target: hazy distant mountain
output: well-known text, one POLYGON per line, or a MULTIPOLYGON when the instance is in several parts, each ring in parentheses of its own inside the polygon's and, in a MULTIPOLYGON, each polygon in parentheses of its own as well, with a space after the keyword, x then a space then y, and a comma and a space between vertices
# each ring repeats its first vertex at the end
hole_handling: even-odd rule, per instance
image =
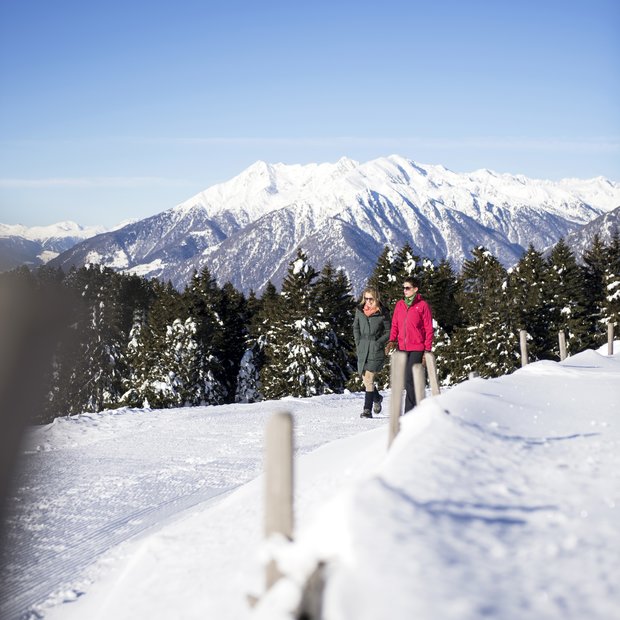
POLYGON ((231 180, 209 188, 181 204, 159 214, 79 243, 52 262, 65 268, 97 262, 118 269, 172 281, 181 288, 195 270, 207 266, 221 284, 228 280, 242 291, 259 290, 270 280, 278 285, 298 247, 302 246, 317 269, 330 259, 336 268, 345 268, 355 288, 361 287, 373 268, 378 255, 386 244, 399 248, 408 241, 419 255, 435 259, 447 257, 458 267, 476 245, 483 244, 506 265, 514 263, 531 242, 541 250, 566 235, 620 205, 620 185, 602 178, 553 182, 481 170, 467 174, 456 174, 441 166, 418 164, 395 155, 361 164, 345 157, 334 164, 287 165, 258 162, 231 180))
POLYGON ((36 267, 46 263, 79 242, 105 231, 104 227, 83 227, 71 221, 66 221, 48 226, 27 227, 20 225, 14 225, 0 224, 0 271, 6 271, 21 265, 36 267))

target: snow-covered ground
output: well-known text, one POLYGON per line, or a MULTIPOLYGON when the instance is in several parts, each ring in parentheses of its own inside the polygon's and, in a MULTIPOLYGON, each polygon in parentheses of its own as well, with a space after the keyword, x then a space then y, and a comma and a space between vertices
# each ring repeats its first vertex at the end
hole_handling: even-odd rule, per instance
POLYGON ((9 524, 14 557, 2 576, 3 619, 19 618, 25 611, 54 620, 159 618, 237 620, 254 617, 272 620, 290 618, 305 579, 321 560, 326 562, 323 616, 326 620, 430 619, 615 619, 620 605, 620 357, 617 342, 614 356, 589 350, 559 363, 540 361, 499 380, 471 380, 425 402, 402 419, 402 431, 387 452, 389 393, 384 401, 384 416, 373 420, 360 420, 361 396, 347 394, 244 405, 157 411, 122 410, 64 418, 29 432, 9 524), (264 426, 271 412, 285 409, 294 414, 296 450, 296 542, 262 541, 263 490, 262 469, 264 426), (275 556, 286 576, 264 596, 264 561, 275 556), (248 594, 261 597, 255 609, 248 604, 248 594))

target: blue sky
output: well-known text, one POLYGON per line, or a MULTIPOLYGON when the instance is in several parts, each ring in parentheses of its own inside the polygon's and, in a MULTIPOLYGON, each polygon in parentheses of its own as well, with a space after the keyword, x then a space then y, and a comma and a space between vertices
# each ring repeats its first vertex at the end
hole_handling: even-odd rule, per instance
POLYGON ((42 225, 70 219, 82 224, 112 226, 124 220, 149 216, 175 205, 211 185, 231 178, 256 161, 295 163, 335 161, 344 155, 362 161, 396 153, 421 163, 442 164, 458 173, 484 168, 541 178, 605 176, 620 182, 620 4, 617 0, 488 2, 395 0, 391 2, 320 0, 306 3, 228 0, 124 1, 0 0, 0 223, 42 225))

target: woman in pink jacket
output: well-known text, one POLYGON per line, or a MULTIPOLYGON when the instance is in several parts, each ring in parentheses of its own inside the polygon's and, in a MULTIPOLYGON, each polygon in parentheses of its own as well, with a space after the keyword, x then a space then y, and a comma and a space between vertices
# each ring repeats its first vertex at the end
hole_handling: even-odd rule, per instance
POLYGON ((405 413, 414 408, 416 404, 415 392, 412 369, 415 363, 424 363, 424 353, 432 349, 433 330, 431 309, 418 292, 420 282, 415 278, 406 278, 403 284, 404 298, 397 302, 393 314, 389 341, 386 346, 386 353, 391 353, 395 348, 407 353, 405 384, 406 392, 405 413))

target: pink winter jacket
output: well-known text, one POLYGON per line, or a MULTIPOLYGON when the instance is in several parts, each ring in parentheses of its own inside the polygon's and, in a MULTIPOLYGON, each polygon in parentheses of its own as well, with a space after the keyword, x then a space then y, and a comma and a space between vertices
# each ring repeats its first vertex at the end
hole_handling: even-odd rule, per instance
POLYGON ((399 300, 396 304, 393 314, 390 335, 390 341, 398 341, 398 348, 402 351, 430 351, 432 346, 433 333, 432 316, 430 308, 422 298, 418 293, 409 309, 403 299, 399 300))

